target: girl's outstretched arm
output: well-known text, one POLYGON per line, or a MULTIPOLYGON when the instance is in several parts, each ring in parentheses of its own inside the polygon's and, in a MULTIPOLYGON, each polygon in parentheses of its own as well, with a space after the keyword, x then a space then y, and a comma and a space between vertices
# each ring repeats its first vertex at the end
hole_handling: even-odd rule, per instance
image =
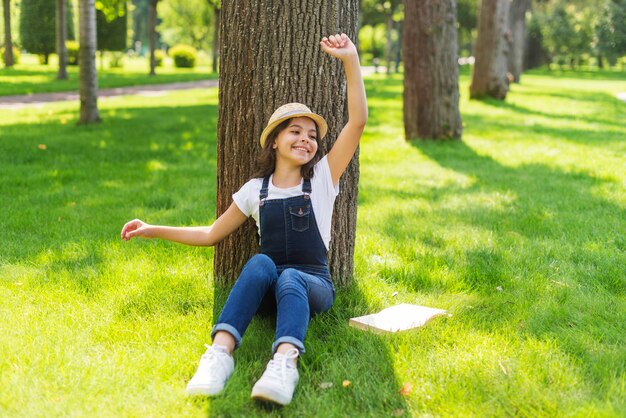
POLYGON ((191 227, 178 227, 151 225, 144 222, 138 219, 133 220, 125 224, 121 232, 121 238, 127 241, 134 237, 153 238, 158 238, 194 246, 213 246, 221 241, 241 226, 247 218, 241 211, 234 202, 211 226, 191 227))
POLYGON ((355 46, 345 33, 322 38, 320 44, 324 52, 341 60, 344 66, 347 80, 348 121, 328 154, 328 160, 334 184, 338 183, 340 177, 347 167, 357 148, 368 117, 366 94, 361 74, 358 54, 355 46))

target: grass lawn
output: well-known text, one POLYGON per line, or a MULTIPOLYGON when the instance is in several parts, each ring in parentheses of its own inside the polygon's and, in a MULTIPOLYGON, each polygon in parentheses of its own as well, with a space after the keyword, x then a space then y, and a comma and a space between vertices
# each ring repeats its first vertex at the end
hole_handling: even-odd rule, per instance
POLYGON ((199 225, 212 222, 215 210, 217 89, 175 92, 159 97, 110 98, 100 103, 103 124, 77 128, 77 103, 67 102, 14 111, 0 110, 0 336, 0 416, 325 416, 626 416, 626 195, 626 104, 614 98, 614 91, 626 91, 626 81, 571 73, 556 77, 544 74, 526 75, 504 101, 468 102, 468 76, 462 77, 463 142, 404 142, 401 121, 401 79, 374 75, 367 80, 371 118, 362 144, 355 279, 353 285, 340 291, 332 311, 312 321, 300 370, 301 381, 292 404, 281 410, 267 410, 250 402, 250 390, 269 358, 274 326, 269 318, 255 318, 236 357, 236 370, 223 396, 210 400, 185 396, 185 385, 195 370, 223 295, 212 283, 212 250, 147 240, 123 242, 118 238, 122 224, 135 216, 153 223, 199 225), (421 330, 383 337, 347 327, 349 319, 402 301, 447 309, 452 316, 437 319, 421 330))
MULTIPOLYGON (((78 66, 68 66, 68 80, 56 80, 58 68, 55 55, 51 56, 50 65, 39 65, 37 56, 31 55, 22 55, 20 63, 12 68, 0 68, 0 96, 69 91, 77 91, 79 87, 79 79, 78 66)), ((100 57, 97 61, 98 71, 98 86, 102 89, 129 86, 203 80, 213 78, 217 78, 217 74, 211 73, 211 67, 202 61, 193 69, 175 68, 168 58, 163 67, 157 67, 155 76, 148 76, 149 68, 148 58, 134 58, 124 57, 124 68, 110 68, 105 62, 105 70, 100 67, 100 57)))

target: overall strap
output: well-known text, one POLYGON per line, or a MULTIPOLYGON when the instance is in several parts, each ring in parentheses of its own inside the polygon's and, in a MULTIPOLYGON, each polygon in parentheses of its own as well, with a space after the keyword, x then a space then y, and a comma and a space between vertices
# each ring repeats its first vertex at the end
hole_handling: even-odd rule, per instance
POLYGON ((309 195, 311 194, 312 190, 311 182, 310 179, 304 179, 302 189, 304 195, 307 200, 309 199, 309 195))
POLYGON ((263 180, 262 187, 260 191, 259 200, 260 198, 260 206, 263 206, 266 198, 268 197, 268 191, 270 176, 266 176, 263 180))

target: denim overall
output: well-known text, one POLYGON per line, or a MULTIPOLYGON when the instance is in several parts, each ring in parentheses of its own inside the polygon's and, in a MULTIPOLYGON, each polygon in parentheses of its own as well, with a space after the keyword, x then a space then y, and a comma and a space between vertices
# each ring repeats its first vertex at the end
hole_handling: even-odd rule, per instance
POLYGON ((326 311, 333 305, 335 290, 330 277, 325 246, 318 228, 310 198, 311 182, 307 179, 303 180, 302 195, 284 199, 267 200, 270 176, 263 179, 260 195, 259 211, 260 235, 260 253, 252 257, 244 267, 228 298, 221 314, 211 333, 212 338, 218 331, 227 331, 235 337, 236 347, 240 345, 243 334, 266 296, 275 297, 277 315, 276 324, 276 337, 273 346, 274 352, 281 343, 290 343, 297 347, 302 354, 305 350, 303 342, 311 315, 326 311))

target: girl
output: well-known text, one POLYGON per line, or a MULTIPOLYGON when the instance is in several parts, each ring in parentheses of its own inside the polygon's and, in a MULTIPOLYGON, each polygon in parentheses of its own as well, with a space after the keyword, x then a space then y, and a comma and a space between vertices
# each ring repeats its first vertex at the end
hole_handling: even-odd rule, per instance
POLYGON ((277 312, 276 338, 272 348, 274 354, 261 378, 253 387, 252 398, 287 405, 291 400, 298 381, 297 357, 305 352, 304 341, 310 316, 328 310, 333 304, 335 292, 328 268, 327 255, 330 240, 333 205, 338 192, 338 182, 358 146, 367 118, 367 104, 356 47, 344 33, 322 38, 320 44, 323 51, 343 62, 347 79, 349 119, 329 153, 323 159, 318 144, 327 132, 326 121, 303 104, 292 103, 279 107, 272 115, 260 138, 261 148, 259 172, 234 195, 232 205, 210 227, 174 227, 150 225, 136 219, 125 224, 120 235, 125 240, 137 237, 165 239, 189 245, 213 246, 238 229, 250 215, 256 220, 260 237, 260 253, 250 259, 239 276, 211 333, 213 343, 202 357, 197 371, 187 386, 187 393, 213 396, 221 392, 234 369, 232 353, 239 345, 247 326, 267 295, 275 300, 277 312))

